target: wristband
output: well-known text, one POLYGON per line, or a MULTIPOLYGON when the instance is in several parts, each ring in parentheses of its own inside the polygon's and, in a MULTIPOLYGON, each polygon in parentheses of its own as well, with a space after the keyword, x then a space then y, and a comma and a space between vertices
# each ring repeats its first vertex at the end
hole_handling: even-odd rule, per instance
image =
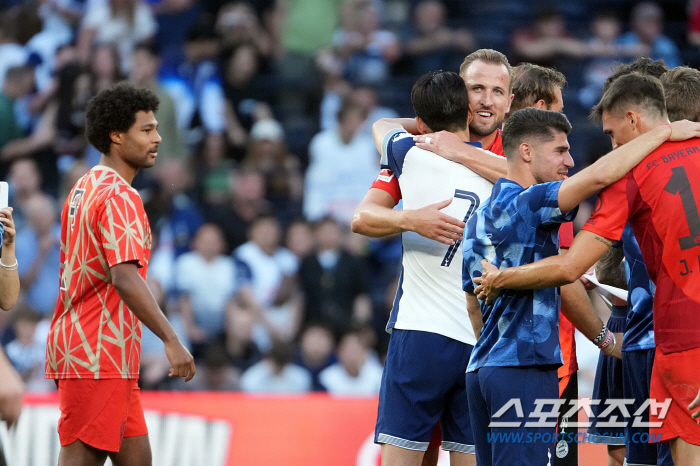
POLYGON ((673 129, 671 124, 670 123, 666 123, 666 125, 670 128, 671 132, 667 140, 671 140, 672 134, 672 129, 673 129))
POLYGON ((615 334, 611 332, 612 338, 612 347, 609 353, 604 352, 604 348, 602 348, 604 354, 609 355, 610 355, 614 352, 616 344, 616 339, 614 335, 615 334))
POLYGON ((604 324, 599 334, 591 341, 597 346, 599 346, 604 340, 606 336, 607 332, 607 326, 604 324))
POLYGON ((614 340, 614 334, 608 330, 607 331, 606 336, 603 342, 597 346, 601 349, 602 350, 603 350, 611 344, 614 340))

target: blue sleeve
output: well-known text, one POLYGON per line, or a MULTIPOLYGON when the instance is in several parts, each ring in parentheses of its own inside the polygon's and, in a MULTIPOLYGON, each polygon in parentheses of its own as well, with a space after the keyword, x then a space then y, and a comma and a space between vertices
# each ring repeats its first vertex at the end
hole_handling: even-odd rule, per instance
POLYGON ((573 220, 578 210, 578 206, 570 211, 562 214, 558 204, 558 192, 563 181, 559 181, 532 185, 518 196, 517 208, 519 214, 527 223, 536 228, 542 225, 557 223, 565 223, 573 220))
POLYGON ((252 282, 252 271, 249 265, 243 261, 239 259, 234 257, 235 270, 237 289, 244 285, 252 282))
POLYGON ((400 128, 390 130, 385 136, 382 143, 381 168, 387 168, 392 170, 398 179, 401 175, 404 161, 407 153, 416 144, 413 140, 413 135, 400 128))
POLYGON ((474 294, 474 289, 475 287, 470 274, 469 266, 469 262, 465 256, 462 262, 462 287, 464 291, 469 293, 474 294))

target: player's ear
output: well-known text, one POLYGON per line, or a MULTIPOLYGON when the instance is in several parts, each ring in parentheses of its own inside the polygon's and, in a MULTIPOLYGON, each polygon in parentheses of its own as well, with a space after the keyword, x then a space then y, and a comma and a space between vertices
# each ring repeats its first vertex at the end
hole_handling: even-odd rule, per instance
POLYGON ((630 125, 632 130, 636 129, 639 123, 639 116, 636 111, 631 110, 626 112, 625 117, 625 121, 630 125))
POLYGON ((531 162, 532 160, 533 154, 532 147, 529 143, 524 142, 520 144, 519 149, 519 155, 521 159, 527 163, 531 162))
POLYGON ((425 123, 420 117, 416 116, 416 122, 417 128, 420 134, 425 134, 434 132, 425 124, 425 123))
POLYGON ((547 110, 547 105, 543 99, 541 99, 537 101, 531 106, 538 109, 547 110))
POLYGON ((512 101, 514 97, 514 94, 510 94, 510 95, 507 106, 506 107, 504 111, 504 114, 506 114, 510 112, 511 104, 512 106, 512 101))
POLYGON ((117 144, 121 144, 123 141, 124 133, 123 133, 119 131, 111 131, 109 135, 112 142, 113 143, 117 144))

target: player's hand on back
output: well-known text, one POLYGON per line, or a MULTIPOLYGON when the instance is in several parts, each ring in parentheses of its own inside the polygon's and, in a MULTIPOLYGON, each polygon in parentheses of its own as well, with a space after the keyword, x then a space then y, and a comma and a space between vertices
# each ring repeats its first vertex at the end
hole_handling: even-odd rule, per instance
POLYGON ((196 372, 194 360, 190 353, 177 338, 176 340, 165 343, 165 350, 167 358, 171 366, 169 377, 185 377, 185 382, 187 382, 193 378, 196 372))
POLYGON ((425 237, 445 244, 452 245, 457 241, 462 239, 463 230, 465 223, 440 211, 452 202, 452 197, 450 199, 418 209, 406 211, 406 218, 408 222, 408 230, 415 232, 425 237))
POLYGON ((430 151, 448 160, 459 163, 459 156, 465 149, 466 145, 456 134, 446 131, 441 131, 437 133, 431 133, 423 135, 413 136, 416 143, 416 147, 430 151))
POLYGON ((496 266, 492 264, 484 258, 481 262, 483 272, 481 277, 474 277, 473 282, 478 285, 475 289, 474 292, 479 300, 485 300, 485 304, 489 304, 495 300, 500 293, 500 289, 494 286, 494 282, 500 271, 496 266))
POLYGON ((670 124, 672 129, 671 134, 669 138, 670 141, 683 141, 688 139, 700 137, 700 123, 692 122, 688 120, 680 120, 670 124))

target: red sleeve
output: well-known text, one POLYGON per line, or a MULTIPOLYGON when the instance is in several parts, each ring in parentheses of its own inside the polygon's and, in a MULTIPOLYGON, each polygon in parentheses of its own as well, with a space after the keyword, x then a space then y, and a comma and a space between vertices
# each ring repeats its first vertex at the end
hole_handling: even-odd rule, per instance
POLYGON ((382 169, 376 179, 371 186, 371 188, 375 188, 383 190, 392 196, 397 205, 402 198, 402 196, 398 180, 391 169, 382 169))
POLYGON ((591 216, 582 229, 614 241, 619 240, 629 217, 629 207, 626 190, 630 174, 629 172, 627 175, 613 184, 602 190, 599 194, 595 207, 591 216))
POLYGON ((561 248, 568 248, 570 247, 574 237, 573 228, 573 222, 568 222, 561 225, 559 231, 559 240, 561 248))
POLYGON ((135 261, 140 268, 147 265, 146 251, 147 233, 144 220, 146 216, 141 199, 135 191, 128 190, 107 200, 105 207, 99 217, 99 230, 108 268, 121 263, 135 261))

